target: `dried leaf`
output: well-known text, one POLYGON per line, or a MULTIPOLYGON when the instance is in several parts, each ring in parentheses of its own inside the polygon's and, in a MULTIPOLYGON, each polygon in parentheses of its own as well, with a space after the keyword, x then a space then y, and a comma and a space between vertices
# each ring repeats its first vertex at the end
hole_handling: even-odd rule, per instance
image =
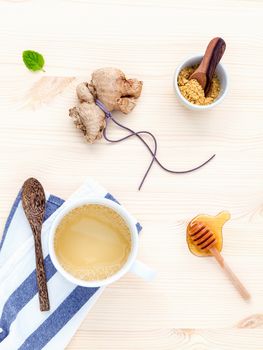
POLYGON ((62 77, 48 76, 44 76, 35 82, 26 95, 26 101, 25 105, 35 108, 39 107, 42 104, 48 103, 50 101, 56 96, 62 93, 76 77, 62 77))

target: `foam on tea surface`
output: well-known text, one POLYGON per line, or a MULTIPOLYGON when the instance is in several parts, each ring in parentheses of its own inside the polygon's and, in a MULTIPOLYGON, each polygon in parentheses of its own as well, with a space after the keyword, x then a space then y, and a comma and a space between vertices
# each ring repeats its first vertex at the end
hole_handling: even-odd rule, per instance
POLYGON ((121 269, 127 260, 131 250, 131 236, 130 231, 126 223, 122 217, 112 209, 103 205, 93 204, 89 204, 74 209, 64 217, 57 228, 55 235, 54 246, 55 252, 59 262, 65 270, 78 279, 87 280, 101 280, 111 276, 121 269))

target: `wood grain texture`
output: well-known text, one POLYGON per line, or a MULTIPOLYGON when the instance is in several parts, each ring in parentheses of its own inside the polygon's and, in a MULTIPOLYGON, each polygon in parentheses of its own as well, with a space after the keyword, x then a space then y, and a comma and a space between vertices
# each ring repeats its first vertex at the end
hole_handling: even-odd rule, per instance
MULTIPOLYGON (((12 202, 25 178, 36 176, 50 192, 66 198, 81 184, 87 175, 92 176, 114 194, 138 219, 144 227, 141 237, 140 258, 157 270, 158 276, 152 284, 146 284, 130 274, 107 289, 81 326, 68 349, 101 349, 142 350, 154 349, 263 350, 262 320, 263 294, 263 237, 262 233, 263 211, 263 165, 262 161, 263 147, 262 89, 263 73, 263 31, 262 26, 263 4, 260 0, 183 1, 171 0, 84 0, 32 1, 0 1, 0 53, 0 103, 1 109, 0 148, 0 191, 1 195, 0 218, 2 228, 12 202), (68 109, 76 102, 75 87, 78 81, 89 79, 92 70, 105 66, 117 66, 129 76, 134 76, 144 82, 142 95, 134 111, 126 117, 116 112, 115 117, 134 129, 151 131, 157 136, 159 144, 158 157, 168 166, 180 170, 197 165, 214 153, 217 157, 207 166, 189 175, 171 175, 163 172, 155 165, 151 171, 142 191, 138 193, 136 189, 151 157, 135 138, 120 145, 108 145, 103 141, 89 147, 68 116, 68 109), (228 95, 221 105, 206 113, 188 111, 177 101, 173 89, 173 74, 178 64, 187 57, 201 52, 209 40, 217 35, 226 40, 227 50, 222 60, 228 71, 230 82, 228 95), (215 214, 222 210, 229 210, 233 217, 224 227, 224 256, 251 293, 252 301, 246 304, 239 298, 214 261, 195 257, 189 253, 185 240, 186 225, 191 218, 200 213, 215 214), (22 108, 25 94, 42 75, 28 73, 21 62, 21 52, 26 49, 35 49, 45 56, 47 74, 52 76, 77 77, 64 91, 46 104, 36 109, 22 108)), ((109 130, 110 136, 118 138, 124 133, 111 125, 109 130)))

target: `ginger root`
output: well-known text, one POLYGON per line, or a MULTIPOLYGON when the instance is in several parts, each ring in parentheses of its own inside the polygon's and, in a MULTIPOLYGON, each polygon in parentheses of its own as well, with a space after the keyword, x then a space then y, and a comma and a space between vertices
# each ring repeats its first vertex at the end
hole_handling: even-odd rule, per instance
POLYGON ((102 68, 93 72, 91 81, 89 83, 85 82, 78 85, 76 89, 77 96, 79 101, 77 106, 74 107, 69 110, 69 115, 73 120, 77 128, 81 130, 89 143, 93 143, 102 137, 103 131, 106 125, 105 114, 95 103, 96 99, 100 100, 110 112, 117 110, 125 114, 131 112, 136 105, 136 99, 140 96, 143 83, 135 79, 127 79, 122 71, 118 69, 108 67, 110 68, 102 68))

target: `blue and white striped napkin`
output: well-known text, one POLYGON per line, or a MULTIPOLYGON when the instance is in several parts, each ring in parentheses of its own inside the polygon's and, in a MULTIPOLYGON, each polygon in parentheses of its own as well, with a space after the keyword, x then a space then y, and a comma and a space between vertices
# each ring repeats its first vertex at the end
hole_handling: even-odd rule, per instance
MULTIPOLYGON (((42 243, 51 309, 47 312, 40 312, 36 279, 34 246, 32 233, 21 204, 21 192, 17 197, 7 220, 2 240, 0 244, 0 350, 36 350, 41 349, 60 350, 65 348, 81 323, 102 292, 104 288, 88 288, 77 286, 67 281, 57 272, 50 259, 48 252, 48 235, 52 222, 61 208, 76 198, 94 194, 116 201, 113 196, 91 179, 87 180, 66 202, 55 196, 46 194, 47 201, 46 210, 42 232, 42 243)), ((142 226, 134 220, 139 233, 142 226)))

